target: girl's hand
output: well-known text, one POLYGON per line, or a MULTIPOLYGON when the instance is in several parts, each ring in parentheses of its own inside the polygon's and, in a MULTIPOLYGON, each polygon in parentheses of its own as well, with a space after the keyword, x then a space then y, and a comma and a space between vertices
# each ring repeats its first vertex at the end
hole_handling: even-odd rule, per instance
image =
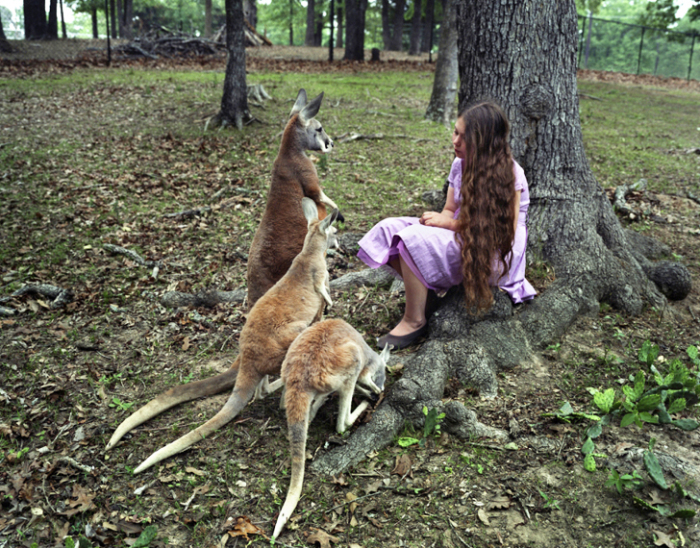
POLYGON ((454 219, 447 215, 432 211, 424 212, 422 216, 419 219, 419 223, 427 226, 451 229, 454 230, 453 223, 454 225, 454 219))

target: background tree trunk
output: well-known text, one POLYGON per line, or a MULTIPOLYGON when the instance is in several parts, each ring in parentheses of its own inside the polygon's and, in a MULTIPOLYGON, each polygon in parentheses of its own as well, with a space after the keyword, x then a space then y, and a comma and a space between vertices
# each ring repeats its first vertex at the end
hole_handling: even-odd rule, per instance
POLYGON ((305 39, 305 45, 311 47, 309 46, 314 46, 315 17, 315 0, 307 0, 306 28, 305 39))
POLYGON ((494 291, 494 306, 479 319, 466 314, 461 287, 452 287, 437 313, 430 318, 429 340, 415 353, 403 358, 403 376, 391 387, 369 423, 356 431, 344 446, 321 456, 311 465, 314 470, 334 475, 391 442, 407 419, 418 425, 423 424, 422 407, 446 413, 444 430, 461 437, 476 434, 504 438, 505 434, 477 423, 474 413, 457 401, 441 402, 446 381, 452 376, 477 388, 484 397, 496 396, 498 371, 539 360, 534 352, 561 336, 580 314, 597 313, 603 300, 626 313, 637 314, 645 302, 662 307, 666 300, 645 275, 607 197, 591 172, 583 150, 578 109, 576 78, 577 15, 574 3, 557 0, 458 0, 457 17, 460 85, 460 106, 485 98, 495 99, 505 108, 512 125, 511 141, 514 155, 524 168, 530 188, 529 254, 553 265, 557 278, 541 296, 516 310, 504 292, 494 291))
POLYGON ((337 48, 344 48, 344 23, 343 19, 344 7, 344 2, 336 2, 336 18, 337 22, 336 45, 337 48))
POLYGON ((114 40, 119 36, 123 36, 123 30, 122 7, 120 0, 109 0, 110 20, 110 30, 111 36, 114 40))
POLYGON ((223 94, 220 113, 216 117, 215 125, 226 127, 232 125, 239 129, 253 118, 248 110, 245 62, 244 23, 243 16, 243 0, 226 0, 225 4, 226 12, 226 42, 228 52, 223 94))
POLYGON ((246 19, 250 24, 253 28, 257 28, 257 6, 255 0, 244 0, 244 15, 246 19))
POLYGON ((406 0, 396 0, 395 7, 391 40, 388 50, 393 51, 401 51, 402 49, 403 30, 404 22, 404 15, 406 0))
POLYGON ((64 14, 63 4, 63 0, 59 0, 60 17, 61 21, 62 38, 67 40, 67 34, 65 21, 64 14))
POLYGON ((50 0, 49 5, 49 9, 47 27, 47 31, 46 38, 51 39, 58 39, 58 11, 57 0, 50 0))
POLYGON ((389 0, 381 0, 381 15, 382 27, 383 49, 388 51, 391 38, 390 11, 390 4, 389 0))
POLYGON ((0 52, 5 53, 11 53, 14 51, 12 47, 8 41, 4 32, 2 21, 1 10, 0 12, 0 52))
POLYGON ((458 59, 456 13, 456 0, 443 0, 443 19, 440 33, 438 57, 436 65, 433 88, 429 104, 426 111, 425 117, 433 121, 442 123, 449 126, 456 117, 455 106, 455 100, 457 92, 458 72, 458 59))
POLYGON ((43 39, 47 33, 47 21, 46 17, 45 4, 44 0, 24 0, 23 4, 25 40, 36 40, 43 39))
POLYGON ((413 5, 414 10, 411 22, 411 29, 410 40, 409 55, 419 55, 421 50, 421 24, 422 4, 422 0, 413 0, 414 6, 413 5))
MULTIPOLYGON (((205 26, 204 34, 207 39, 212 38, 212 0, 205 0, 205 26)), ((250 25, 253 25, 252 21, 250 25)))
POLYGON ((91 15, 92 29, 93 37, 94 39, 98 39, 99 35, 98 34, 98 24, 97 9, 92 9, 90 13, 91 15))
POLYGON ((432 51, 433 31, 435 23, 434 20, 435 0, 426 0, 425 15, 423 21, 423 34, 421 42, 421 52, 426 53, 432 51))
POLYGON ((123 0, 123 32, 122 37, 131 40, 133 37, 133 0, 123 0))
POLYGON ((292 46, 294 45, 294 34, 293 30, 294 20, 294 0, 289 0, 289 45, 292 46))
POLYGON ((364 43, 365 15, 367 4, 367 0, 345 0, 346 30, 345 53, 344 60, 364 60, 364 43))
POLYGON ((323 4, 323 0, 318 0, 315 10, 316 16, 315 15, 314 36, 314 41, 313 45, 316 47, 322 46, 322 42, 324 22, 323 12, 324 8, 323 4))

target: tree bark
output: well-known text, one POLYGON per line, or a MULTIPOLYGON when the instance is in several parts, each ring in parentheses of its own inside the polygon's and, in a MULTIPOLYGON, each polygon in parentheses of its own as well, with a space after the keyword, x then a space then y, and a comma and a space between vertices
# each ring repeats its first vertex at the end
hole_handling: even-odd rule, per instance
POLYGON ((406 0, 396 0, 395 7, 391 40, 388 49, 391 51, 401 51, 402 49, 403 30, 404 22, 404 15, 406 0))
POLYGON ((552 265, 557 279, 531 303, 515 308, 508 297, 495 290, 493 307, 479 318, 468 316, 464 306, 461 286, 452 288, 430 320, 429 340, 415 353, 402 358, 404 375, 389 389, 371 421, 356 431, 345 445, 321 456, 312 465, 312 469, 334 475, 363 459, 369 453, 390 444, 407 419, 419 426, 424 422, 421 411, 424 406, 446 412, 444 430, 456 435, 488 435, 502 438, 504 433, 477 424, 474 414, 457 401, 441 402, 446 380, 452 376, 477 388, 484 397, 496 396, 497 372, 539 360, 535 352, 560 337, 580 314, 597 314, 602 300, 628 314, 638 314, 646 303, 660 307, 666 303, 665 298, 647 277, 635 257, 634 244, 622 228, 604 192, 592 174, 583 150, 577 99, 576 76, 577 18, 574 2, 555 0, 459 0, 457 4, 457 28, 459 43, 460 107, 482 98, 496 99, 510 118, 512 151, 528 177, 530 192, 529 255, 552 265))
POLYGON ((131 40, 133 37, 133 0, 123 0, 123 30, 122 37, 131 40))
POLYGON ((364 60, 364 42, 365 20, 365 14, 367 6, 367 0, 345 0, 346 30, 345 51, 344 60, 364 60))
POLYGON ((109 0, 110 20, 110 32, 113 39, 123 36, 123 21, 121 0, 109 0))
POLYGON ((243 10, 243 0, 226 0, 225 4, 226 14, 226 40, 228 52, 223 94, 220 112, 215 117, 214 126, 234 126, 240 130, 244 124, 250 121, 252 117, 248 109, 246 75, 243 10))
POLYGON ((310 47, 314 45, 314 31, 315 27, 314 23, 315 19, 315 0, 307 0, 306 26, 305 41, 305 45, 310 47))
POLYGON ((421 52, 426 53, 430 52, 432 49, 434 22, 435 0, 426 0, 425 15, 423 22, 423 34, 421 42, 421 52))
POLYGON ((63 4, 63 0, 59 0, 60 17, 61 21, 62 37, 63 39, 67 39, 67 34, 65 21, 64 14, 63 4))
POLYGON ((318 0, 318 3, 315 9, 316 15, 315 19, 314 32, 314 46, 318 47, 322 46, 323 29, 324 25, 323 10, 323 0, 318 0))
POLYGON ((44 38, 47 33, 47 21, 46 17, 45 4, 44 0, 24 0, 23 4, 25 40, 39 40, 44 38))
POLYGON ((294 22, 294 0, 289 0, 289 45, 292 46, 294 45, 293 20, 294 22))
POLYGON ((410 38, 409 55, 419 55, 421 50, 421 24, 422 0, 413 0, 414 6, 414 10, 411 22, 411 31, 410 38))
POLYGON ((433 121, 442 123, 449 126, 455 117, 455 100, 457 92, 458 74, 458 59, 456 13, 456 0, 443 0, 443 21, 441 27, 438 56, 435 73, 432 93, 425 117, 433 121))

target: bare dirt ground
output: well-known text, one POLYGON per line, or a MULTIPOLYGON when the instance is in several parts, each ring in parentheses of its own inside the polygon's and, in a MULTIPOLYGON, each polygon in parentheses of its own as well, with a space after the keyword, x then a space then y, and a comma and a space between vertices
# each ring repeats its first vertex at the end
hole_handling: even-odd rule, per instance
MULTIPOLYGON (((108 454, 103 449, 116 423, 163 388, 223 371, 236 355, 233 343, 244 320, 240 305, 165 311, 148 293, 154 281, 133 262, 90 248, 57 261, 58 273, 90 263, 75 302, 63 312, 51 311, 42 299, 25 295, 9 302, 22 314, 0 320, 0 497, 0 547, 65 546, 64 537, 86 536, 85 546, 262 546, 271 532, 288 484, 289 467, 284 415, 274 397, 253 403, 231 426, 143 475, 134 476, 131 470, 151 452, 215 413, 226 395, 179 407, 144 425, 108 454), (126 271, 130 290, 123 299, 114 296, 110 285, 126 271), (158 527, 155 539, 136 541, 151 526, 158 527), (200 343, 209 350, 193 352, 200 343)), ((425 440, 421 445, 393 444, 337 478, 307 475, 303 497, 280 543, 291 546, 492 548, 497 547, 594 548, 603 547, 700 546, 700 531, 695 515, 667 516, 676 510, 699 507, 700 434, 657 425, 619 427, 619 420, 596 439, 597 473, 585 471, 581 451, 589 421, 581 418, 568 423, 549 416, 567 400, 577 412, 596 412, 586 388, 620 388, 641 368, 636 354, 647 339, 660 345, 659 369, 676 358, 691 367, 686 348, 699 343, 700 205, 690 197, 647 193, 635 193, 629 200, 641 214, 631 226, 671 246, 693 274, 693 290, 686 299, 629 319, 604 305, 598 314, 578 320, 560 341, 541 351, 535 363, 500 374, 498 397, 483 400, 469 387, 449 382, 444 398, 461 400, 476 411, 482 422, 509 432, 508 445, 485 439, 464 440, 407 429, 401 436, 425 440), (640 455, 653 437, 669 483, 681 486, 662 490, 647 474, 640 455), (605 487, 609 469, 642 476, 637 490, 605 487)), ((121 184, 143 197, 171 185, 140 176, 121 182, 95 180, 96 196, 86 201, 72 182, 74 165, 52 166, 64 174, 42 192, 61 194, 76 209, 37 211, 36 220, 45 230, 67 230, 96 223, 121 184)), ((138 222, 122 225, 110 216, 99 221, 111 226, 120 246, 140 243, 149 249, 157 239, 178 241, 188 229, 205 233, 224 221, 214 216, 190 221, 138 222)), ((253 67, 328 71, 328 65, 307 59, 311 52, 323 60, 325 49, 279 48, 248 50, 253 67)), ((13 211, 28 204, 15 201, 13 185, 29 167, 19 160, 1 168, 0 181, 0 235, 27 230, 13 221, 13 211)), ((376 303, 389 303, 384 290, 368 289, 337 297, 333 316, 355 318, 375 326, 376 303)), ((102 63, 94 53, 56 65, 3 57, 2 77, 17 77, 102 63)), ((323 407, 310 432, 308 458, 344 442, 333 433, 334 404, 323 407)), ((0 265, 3 288, 12 282, 39 251, 26 244, 11 263, 0 265)), ((171 260, 173 286, 186 290, 189 274, 198 268, 198 258, 171 260)), ((351 248, 328 260, 333 279, 356 267, 351 248)), ((164 61, 165 65, 223 67, 223 59, 207 61, 164 61)), ((682 86, 681 82, 617 76, 633 84, 682 86)), ((552 272, 530 270, 527 276, 543 291, 552 272)), ((224 254, 233 279, 240 279, 246 264, 224 254)), ((398 379, 406 351, 394 355, 390 383, 398 379)), ((168 140, 153 147, 152 154, 170 157, 175 147, 168 140)), ((81 109, 81 104, 62 105, 56 100, 53 109, 81 109)), ((210 185, 214 174, 202 172, 199 184, 210 185)), ((405 57, 386 64, 426 63, 405 57)), ((338 64, 338 70, 357 70, 357 63, 338 64)), ((23 117, 41 106, 24 104, 23 117)), ((34 272, 37 278, 57 276, 52 272, 34 272)), ((607 74, 585 73, 586 78, 608 78, 607 74)))

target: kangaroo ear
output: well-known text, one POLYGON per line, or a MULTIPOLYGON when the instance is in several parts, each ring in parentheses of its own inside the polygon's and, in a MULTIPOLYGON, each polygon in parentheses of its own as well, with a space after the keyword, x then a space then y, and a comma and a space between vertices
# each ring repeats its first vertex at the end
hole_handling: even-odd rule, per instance
POLYGON ((307 104, 303 108, 300 113, 299 117, 303 124, 310 120, 314 118, 317 114, 319 112, 324 93, 322 92, 320 94, 307 104))
POLYGON ((303 213, 306 219, 308 224, 318 219, 318 211, 316 203, 310 198, 304 197, 302 200, 302 207, 303 213))
POLYGON ((390 350, 392 346, 388 344, 384 346, 380 355, 380 359, 386 364, 389 358, 390 354, 390 350))
POLYGON ((307 97, 305 89, 301 88, 299 91, 294 105, 290 113, 290 117, 297 113, 297 112, 301 112, 305 105, 307 101, 307 97))
POLYGON ((326 232, 329 228, 337 218, 339 210, 334 208, 330 215, 328 215, 322 220, 321 225, 321 229, 326 232))

